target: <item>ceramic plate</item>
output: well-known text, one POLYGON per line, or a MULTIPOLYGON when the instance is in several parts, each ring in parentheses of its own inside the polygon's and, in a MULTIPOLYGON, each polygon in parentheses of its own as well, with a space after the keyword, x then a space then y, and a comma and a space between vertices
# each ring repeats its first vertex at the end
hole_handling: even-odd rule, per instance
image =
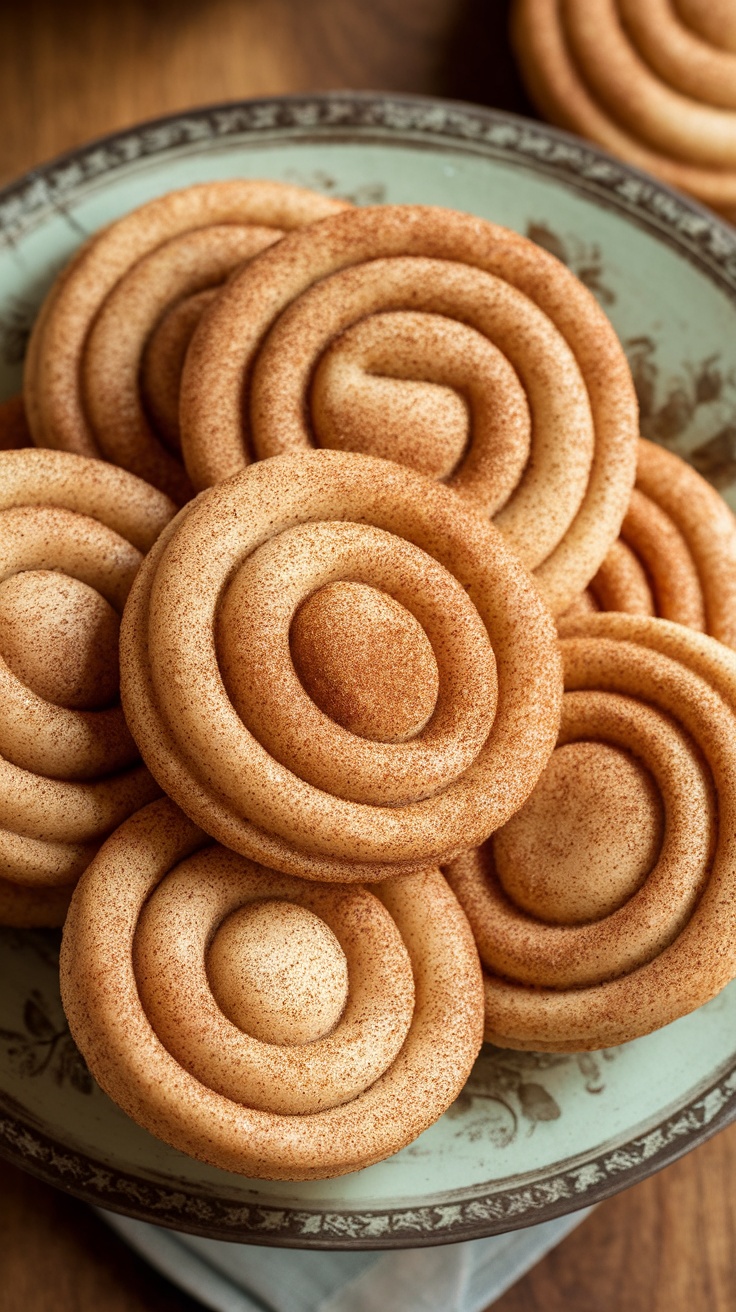
MULTIPOLYGON (((564 260, 598 297, 624 342, 637 381, 644 434, 687 456, 736 505, 736 232, 693 204, 572 137, 508 115, 432 100, 339 94, 226 105, 148 124, 84 148, 22 178, 0 196, 0 396, 18 389, 27 333, 48 282, 88 232, 167 189, 215 178, 253 176, 296 181, 355 202, 433 202, 472 212, 525 232, 564 260)), ((641 1179, 700 1142, 736 1115, 736 985, 690 1017, 616 1050, 575 1056, 484 1050, 464 1093, 440 1121, 393 1159, 337 1181, 296 1185, 247 1180, 197 1163, 158 1142, 126 1118, 95 1086, 65 1027, 57 983, 58 935, 0 931, 0 1152, 41 1177, 106 1208, 210 1237, 303 1247, 360 1248, 423 1245, 490 1235, 574 1211, 641 1179)))

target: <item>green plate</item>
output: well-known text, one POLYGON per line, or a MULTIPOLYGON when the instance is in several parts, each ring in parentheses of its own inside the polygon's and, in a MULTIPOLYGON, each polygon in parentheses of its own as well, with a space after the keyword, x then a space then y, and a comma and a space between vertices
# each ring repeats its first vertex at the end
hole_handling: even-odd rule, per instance
MULTIPOLYGON (((582 142, 541 125, 475 107, 423 99, 339 93, 225 105, 147 124, 88 146, 27 175, 0 195, 0 396, 17 390, 29 327, 49 281, 85 236, 109 220, 172 188, 216 178, 251 176, 296 181, 355 202, 432 202, 476 213, 528 234, 566 261, 600 299, 626 346, 637 382, 644 433, 686 456, 736 505, 736 233, 714 216, 582 142)), ((251 1181, 195 1162, 152 1138, 120 1112, 93 1083, 67 1032, 57 990, 58 935, 6 930, 0 932, 0 1152, 31 1172, 83 1198, 130 1215, 210 1237, 303 1247, 360 1248, 433 1244, 488 1235, 574 1211, 634 1183, 696 1145, 736 1116, 736 985, 691 1016, 616 1050, 579 1056, 522 1054, 486 1048, 458 1102, 411 1146, 384 1163, 335 1181, 295 1184, 251 1181)))

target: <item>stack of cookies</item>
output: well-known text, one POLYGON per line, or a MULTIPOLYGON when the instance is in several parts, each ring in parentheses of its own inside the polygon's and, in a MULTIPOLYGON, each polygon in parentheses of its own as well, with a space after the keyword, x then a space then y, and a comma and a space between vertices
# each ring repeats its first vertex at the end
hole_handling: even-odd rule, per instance
POLYGON ((701 1005, 736 975, 736 520, 715 492, 681 460, 640 440, 633 383, 617 336, 590 292, 550 254, 515 233, 468 215, 422 206, 351 207, 277 182, 224 182, 174 192, 117 221, 83 246, 47 294, 30 342, 23 395, 0 414, 0 498, 5 563, 0 582, 0 921, 20 926, 64 924, 61 992, 72 1032, 100 1085, 137 1121, 184 1152, 249 1176, 298 1180, 339 1175, 386 1158, 434 1122, 460 1093, 483 1041, 555 1051, 617 1045, 701 1005))

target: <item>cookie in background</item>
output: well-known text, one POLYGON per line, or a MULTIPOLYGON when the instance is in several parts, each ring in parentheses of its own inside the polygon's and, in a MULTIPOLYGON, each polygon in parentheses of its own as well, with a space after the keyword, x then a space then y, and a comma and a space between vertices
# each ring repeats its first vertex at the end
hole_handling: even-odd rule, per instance
POLYGON ((511 23, 512 43, 527 90, 541 114, 553 123, 588 138, 631 164, 690 194, 730 218, 736 215, 736 6, 732 0, 567 0, 514 0, 511 23))

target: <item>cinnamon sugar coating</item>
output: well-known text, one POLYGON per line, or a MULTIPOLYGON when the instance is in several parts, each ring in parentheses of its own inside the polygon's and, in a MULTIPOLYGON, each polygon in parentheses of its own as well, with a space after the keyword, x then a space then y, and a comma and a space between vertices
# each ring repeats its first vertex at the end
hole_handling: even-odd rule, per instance
POLYGON ((736 655, 713 639, 668 621, 610 613, 561 621, 566 690, 559 744, 529 801, 487 845, 457 859, 448 869, 448 879, 470 919, 486 972, 486 1037, 504 1046, 556 1051, 594 1049, 622 1043, 664 1025, 708 1001, 736 976, 736 655))
POLYGON ((480 841, 512 814, 529 794, 552 749, 558 727, 561 681, 554 626, 530 579, 495 528, 448 490, 413 472, 378 458, 321 450, 257 463, 186 506, 149 554, 129 598, 121 633, 121 689, 130 728, 153 775, 194 821, 230 848, 283 872, 321 880, 374 880, 416 869, 480 841), (381 629, 387 620, 402 631, 404 670, 391 680, 391 647, 381 629), (300 631, 299 609, 308 600, 317 622, 300 631), (296 620, 296 660, 306 674, 302 685, 289 646, 296 620), (341 586, 360 585, 346 610, 341 586))
POLYGON ((433 868, 368 890, 358 886, 320 885, 284 876, 213 844, 166 798, 134 815, 108 840, 80 882, 66 922, 61 957, 62 999, 73 1036, 100 1085, 130 1116, 166 1143, 223 1169, 265 1179, 323 1179, 357 1170, 397 1151, 438 1118, 460 1092, 481 1045, 483 1018, 482 976, 468 923, 439 871, 433 868))
POLYGON ((202 317, 187 354, 181 393, 182 446, 193 484, 202 489, 232 475, 252 460, 318 446, 386 457, 445 482, 494 520, 537 580, 555 614, 565 609, 595 572, 618 533, 634 478, 637 409, 628 365, 612 327, 590 293, 559 261, 521 236, 484 220, 449 210, 420 206, 381 206, 347 211, 290 235, 235 276, 202 317))
POLYGON ((233 180, 200 184, 164 195, 131 212, 90 238, 58 277, 41 308, 29 346, 23 386, 34 443, 106 459, 146 479, 181 504, 191 497, 192 489, 180 460, 176 407, 171 404, 188 338, 212 288, 217 288, 236 269, 289 230, 344 208, 344 204, 302 188, 275 182, 233 180))
POLYGON ((619 538, 586 592, 568 613, 588 613, 597 609, 656 616, 705 632, 736 649, 736 519, 722 497, 683 459, 652 442, 640 439, 637 482, 619 538))
POLYGON ((731 216, 736 210, 736 33, 733 6, 726 0, 646 0, 516 0, 512 12, 512 39, 526 86, 538 109, 552 122, 593 140, 613 153, 731 216))
POLYGON ((141 762, 119 703, 118 634, 124 602, 143 556, 175 510, 165 496, 128 473, 68 453, 28 450, 0 452, 0 923, 23 925, 61 924, 73 885, 106 835, 130 814, 158 794, 158 788, 141 762))
POLYGON ((289 638, 292 661, 302 685, 323 712, 352 733, 373 741, 400 742, 419 735, 435 710, 439 691, 439 673, 432 645, 416 617, 388 593, 364 584, 343 581, 326 585, 311 594, 299 607, 291 622, 289 638))

